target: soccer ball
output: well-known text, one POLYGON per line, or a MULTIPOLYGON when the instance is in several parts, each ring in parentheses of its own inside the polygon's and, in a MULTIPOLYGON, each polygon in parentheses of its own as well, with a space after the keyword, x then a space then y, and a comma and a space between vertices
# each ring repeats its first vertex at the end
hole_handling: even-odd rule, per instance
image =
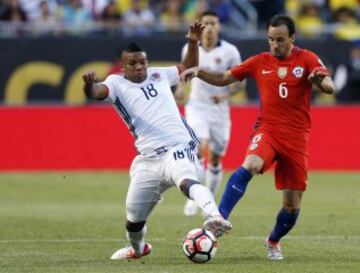
POLYGON ((190 231, 185 237, 183 241, 183 251, 186 256, 193 262, 198 263, 204 263, 209 261, 215 256, 218 246, 215 236, 211 232, 204 229, 197 228, 190 231))

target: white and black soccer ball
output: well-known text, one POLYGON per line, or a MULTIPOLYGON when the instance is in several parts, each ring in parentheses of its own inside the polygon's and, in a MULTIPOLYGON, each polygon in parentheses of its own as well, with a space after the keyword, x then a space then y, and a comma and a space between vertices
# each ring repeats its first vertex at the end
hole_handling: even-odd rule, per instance
POLYGON ((215 237, 211 232, 204 229, 197 228, 190 231, 185 237, 183 241, 183 251, 186 256, 193 262, 198 263, 205 263, 211 260, 215 255, 217 251, 218 245, 217 241, 215 237))

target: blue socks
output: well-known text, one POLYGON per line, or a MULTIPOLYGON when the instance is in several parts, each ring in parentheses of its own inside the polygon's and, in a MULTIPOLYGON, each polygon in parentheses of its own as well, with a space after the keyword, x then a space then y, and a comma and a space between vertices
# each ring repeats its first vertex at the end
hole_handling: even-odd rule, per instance
MULTIPOLYGON (((241 167, 233 173, 230 178, 226 186, 220 202, 219 209, 222 216, 227 219, 235 206, 245 193, 247 186, 252 177, 248 170, 242 167, 241 167)), ((294 213, 290 213, 283 207, 278 214, 277 217, 275 226, 269 237, 269 241, 273 242, 277 242, 291 230, 295 224, 300 212, 300 209, 297 209, 294 213)))
POLYGON ((291 230, 295 224, 300 212, 300 209, 298 209, 292 214, 289 213, 286 209, 282 208, 278 214, 275 226, 269 237, 269 241, 274 242, 279 242, 279 240, 291 230))
POLYGON ((222 216, 227 220, 231 212, 237 203, 242 197, 246 190, 249 181, 251 180, 252 176, 249 171, 242 167, 241 167, 233 173, 230 178, 227 184, 224 192, 221 199, 220 203, 219 210, 222 216))

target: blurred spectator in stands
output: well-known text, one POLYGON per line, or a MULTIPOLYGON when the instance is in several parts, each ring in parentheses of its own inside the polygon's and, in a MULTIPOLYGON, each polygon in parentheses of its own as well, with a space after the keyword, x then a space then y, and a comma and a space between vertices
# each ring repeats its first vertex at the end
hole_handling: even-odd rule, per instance
MULTIPOLYGON (((148 3, 148 5, 151 9, 156 17, 157 19, 160 16, 162 11, 163 11, 165 4, 166 0, 149 0, 148 3)), ((179 0, 183 2, 187 0, 179 0)), ((196 0, 189 0, 192 1, 196 2, 196 0)))
POLYGON ((185 20, 182 11, 181 1, 173 0, 166 0, 166 4, 160 16, 160 18, 161 24, 164 29, 168 31, 181 31, 184 26, 185 20))
POLYGON ((354 47, 350 50, 349 59, 346 63, 338 66, 335 72, 334 78, 334 82, 336 86, 336 97, 338 101, 343 102, 360 101, 360 40, 354 43, 354 47))
POLYGON ((101 13, 101 20, 107 22, 114 23, 118 24, 120 21, 121 20, 121 16, 118 12, 116 8, 115 1, 111 0, 110 0, 101 13))
MULTIPOLYGON (((43 0, 19 0, 19 2, 27 15, 28 20, 31 21, 40 16, 40 5, 43 0)), ((48 6, 52 13, 53 12, 56 10, 56 9, 58 5, 57 2, 57 0, 44 0, 46 1, 48 6)))
POLYGON ((123 14, 131 9, 132 5, 132 0, 116 0, 115 3, 117 11, 119 14, 123 14))
POLYGON ((25 11, 18 0, 8 0, 6 1, 5 2, 5 6, 2 14, 0 20, 15 22, 23 22, 27 21, 27 15, 25 11))
POLYGON ((330 20, 330 12, 328 6, 328 0, 305 0, 301 1, 295 0, 286 0, 285 3, 285 13, 294 18, 296 18, 300 14, 302 6, 305 4, 313 4, 317 6, 317 11, 319 15, 323 20, 323 22, 326 22, 329 18, 330 20))
POLYGON ((34 24, 33 27, 35 34, 42 35, 44 35, 56 32, 57 20, 57 19, 53 11, 50 9, 49 4, 50 1, 45 0, 41 0, 38 4, 39 13, 32 20, 34 24))
POLYGON ((102 13, 106 5, 107 6, 109 2, 109 0, 81 0, 84 8, 89 11, 90 11, 91 14, 93 19, 95 20, 100 19, 102 13))
POLYGON ((116 74, 123 74, 123 66, 121 62, 121 59, 122 49, 119 49, 115 58, 114 62, 110 68, 107 74, 107 75, 116 74))
POLYGON ((140 35, 144 36, 146 35, 150 35, 152 30, 156 23, 156 19, 154 15, 150 9, 146 7, 142 7, 140 0, 132 0, 132 4, 131 9, 123 14, 124 32, 125 35, 140 35))
POLYGON ((356 15, 355 11, 347 7, 341 7, 334 12, 334 16, 336 25, 335 33, 335 37, 339 39, 351 41, 358 40, 360 39, 360 25, 356 17, 356 15))
POLYGON ((270 0, 272 1, 266 0, 249 0, 249 1, 254 7, 257 11, 258 15, 258 24, 259 28, 261 28, 266 25, 269 20, 276 14, 284 13, 285 11, 285 0, 270 0))
POLYGON ((209 9, 212 10, 218 14, 219 18, 221 24, 225 24, 225 25, 229 22, 230 16, 230 4, 227 2, 229 1, 217 0, 210 0, 209 5, 209 9))
POLYGON ((329 0, 329 6, 331 10, 333 12, 339 9, 339 8, 346 7, 354 11, 356 11, 359 7, 359 1, 357 0, 329 0))
POLYGON ((49 1, 45 0, 41 0, 38 7, 39 9, 39 13, 37 17, 35 19, 40 22, 44 22, 45 23, 55 21, 55 17, 54 13, 50 10, 49 3, 49 1))
POLYGON ((200 15, 207 10, 209 10, 209 6, 207 1, 205 0, 196 0, 198 1, 192 0, 186 0, 183 6, 184 16, 184 17, 187 23, 192 23, 200 18, 200 15))
POLYGON ((285 5, 285 13, 292 17, 292 18, 296 18, 296 16, 298 16, 300 8, 301 2, 297 0, 286 0, 285 5))
POLYGON ((65 27, 65 31, 73 33, 77 33, 86 32, 86 28, 91 28, 91 24, 92 20, 91 12, 83 7, 81 0, 67 0, 65 4, 59 9, 59 14, 61 22, 65 27))
POLYGON ((318 36, 322 29, 323 25, 323 21, 320 15, 319 11, 319 7, 316 3, 309 1, 301 4, 301 6, 298 14, 296 17, 295 21, 300 34, 304 37, 309 38, 313 38, 317 36, 318 36))

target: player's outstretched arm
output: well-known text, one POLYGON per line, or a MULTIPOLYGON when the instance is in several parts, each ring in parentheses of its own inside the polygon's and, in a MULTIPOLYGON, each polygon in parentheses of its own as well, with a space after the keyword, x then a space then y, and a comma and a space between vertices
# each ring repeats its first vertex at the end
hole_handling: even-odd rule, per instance
POLYGON ((187 52, 180 65, 178 65, 180 72, 182 72, 186 69, 193 67, 198 66, 199 60, 199 53, 198 42, 201 38, 201 37, 204 27, 201 23, 197 22, 196 22, 191 25, 188 34, 187 33, 186 37, 188 40, 188 47, 187 52))
POLYGON ((230 70, 220 73, 222 72, 212 72, 202 69, 198 67, 194 67, 184 71, 181 75, 181 81, 185 83, 193 78, 196 77, 210 84, 217 86, 223 86, 231 84, 237 81, 238 80, 234 77, 233 77, 230 71, 230 70))
POLYGON ((317 68, 309 75, 308 80, 320 90, 321 92, 329 94, 333 94, 335 91, 335 85, 331 78, 326 71, 321 68, 317 68))
POLYGON ((236 82, 232 84, 229 85, 229 89, 228 92, 224 93, 222 92, 211 96, 212 101, 216 104, 220 103, 225 100, 227 100, 232 96, 240 92, 240 91, 244 91, 246 86, 246 80, 241 81, 243 82, 236 82))
POLYGON ((84 84, 83 89, 86 96, 88 98, 100 100, 105 99, 108 95, 108 88, 103 84, 98 84, 98 79, 96 73, 92 71, 90 71, 83 74, 82 77, 84 84))

